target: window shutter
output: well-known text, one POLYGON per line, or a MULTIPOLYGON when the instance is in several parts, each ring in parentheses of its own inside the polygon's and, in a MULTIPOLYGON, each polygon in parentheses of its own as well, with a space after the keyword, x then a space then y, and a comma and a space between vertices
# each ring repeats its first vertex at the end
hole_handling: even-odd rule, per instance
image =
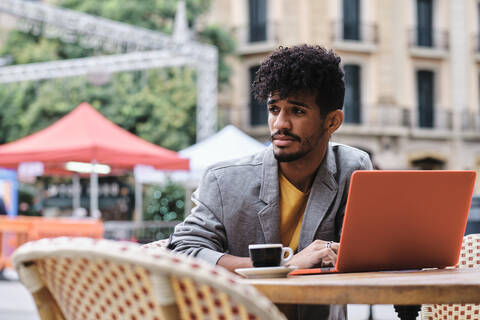
POLYGON ((344 34, 343 32, 344 39, 349 40, 360 40, 360 7, 359 0, 343 0, 343 28, 344 34))
POLYGON ((432 47, 433 45, 433 5, 432 0, 417 0, 417 43, 419 46, 432 47))
POLYGON ((434 74, 432 71, 424 70, 418 70, 417 73, 417 89, 418 103, 419 125, 422 128, 434 128, 434 74))
POLYGON ((347 123, 361 123, 361 74, 360 65, 348 64, 344 66, 345 78, 346 91, 345 91, 344 114, 344 121, 347 123))
POLYGON ((249 41, 252 42, 262 41, 266 41, 267 13, 266 0, 249 0, 249 41))

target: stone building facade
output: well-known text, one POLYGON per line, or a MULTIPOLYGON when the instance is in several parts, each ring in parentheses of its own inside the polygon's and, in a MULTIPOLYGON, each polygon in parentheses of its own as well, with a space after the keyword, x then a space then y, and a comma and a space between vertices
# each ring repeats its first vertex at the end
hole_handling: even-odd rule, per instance
POLYGON ((268 129, 266 125, 266 107, 251 100, 250 87, 255 69, 265 57, 280 45, 287 46, 304 43, 317 44, 334 49, 341 57, 346 76, 347 90, 344 108, 345 122, 332 140, 361 148, 371 153, 376 164, 382 169, 469 169, 480 170, 480 146, 479 87, 480 48, 479 44, 480 4, 477 0, 214 0, 211 13, 205 20, 224 26, 232 32, 237 41, 237 55, 230 60, 233 71, 230 86, 221 91, 219 104, 222 117, 262 141, 268 141, 268 129))

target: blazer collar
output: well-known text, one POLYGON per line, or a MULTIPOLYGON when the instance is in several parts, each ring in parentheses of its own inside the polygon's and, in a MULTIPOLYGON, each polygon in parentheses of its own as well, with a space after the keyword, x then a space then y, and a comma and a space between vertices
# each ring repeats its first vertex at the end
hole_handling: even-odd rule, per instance
POLYGON ((334 152, 331 143, 328 143, 327 150, 324 159, 318 170, 314 180, 305 212, 301 230, 298 249, 300 250, 307 246, 312 242, 319 227, 337 194, 338 184, 335 178, 337 170, 334 152))
POLYGON ((260 191, 259 198, 266 203, 278 202, 279 192, 278 169, 278 162, 275 158, 273 152, 273 146, 271 145, 264 150, 263 169, 263 178, 261 182, 261 187, 260 191))
POLYGON ((263 232, 265 240, 265 243, 281 243, 280 230, 280 217, 279 200, 278 164, 273 154, 273 147, 271 146, 264 151, 263 160, 263 168, 261 180, 261 184, 259 197, 266 205, 257 213, 263 232))
POLYGON ((326 153, 322 162, 318 170, 312 186, 312 190, 317 184, 324 183, 331 189, 337 189, 338 186, 335 177, 337 170, 335 158, 335 153, 334 155, 332 144, 328 142, 326 153))

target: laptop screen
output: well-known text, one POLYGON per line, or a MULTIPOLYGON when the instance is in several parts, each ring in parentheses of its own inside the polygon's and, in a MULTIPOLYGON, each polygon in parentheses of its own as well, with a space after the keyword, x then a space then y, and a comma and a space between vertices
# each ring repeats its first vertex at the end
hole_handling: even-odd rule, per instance
POLYGON ((354 271, 385 270, 394 270, 451 266, 457 263, 464 233, 476 175, 474 171, 355 171, 352 176, 338 254, 336 269, 343 272, 354 271))

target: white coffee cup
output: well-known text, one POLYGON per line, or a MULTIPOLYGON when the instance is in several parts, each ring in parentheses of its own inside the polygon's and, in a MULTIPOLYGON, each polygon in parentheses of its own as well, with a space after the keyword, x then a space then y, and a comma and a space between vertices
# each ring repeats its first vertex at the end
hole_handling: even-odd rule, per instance
POLYGON ((280 266, 284 264, 290 260, 293 256, 293 250, 289 247, 285 247, 281 244, 250 244, 249 247, 250 257, 252 261, 254 267, 273 267, 280 266))

